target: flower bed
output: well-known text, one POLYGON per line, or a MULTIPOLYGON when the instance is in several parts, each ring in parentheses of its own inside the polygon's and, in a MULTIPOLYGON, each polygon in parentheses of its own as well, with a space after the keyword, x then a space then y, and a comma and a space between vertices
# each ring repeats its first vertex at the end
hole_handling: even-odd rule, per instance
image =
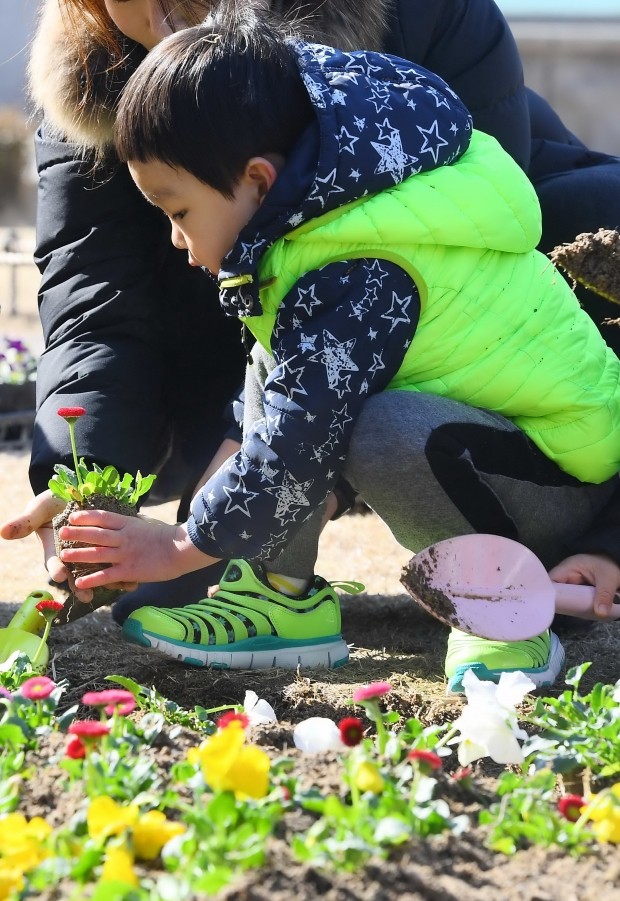
MULTIPOLYGON (((588 665, 573 669, 560 696, 534 699, 527 693, 532 684, 521 674, 503 678, 498 687, 469 678, 466 703, 444 722, 429 725, 389 709, 393 690, 388 682, 353 687, 347 717, 311 716, 294 725, 277 723, 273 709, 248 691, 242 705, 187 710, 125 677, 110 677, 111 690, 82 693, 78 704, 62 705, 70 686, 33 672, 26 658, 18 655, 0 672, 0 898, 184 899, 210 897, 278 897, 273 878, 287 870, 297 898, 316 897, 318 886, 340 888, 361 872, 369 883, 422 874, 425 861, 465 849, 489 868, 514 857, 519 849, 555 849, 556 859, 605 861, 620 839, 620 683, 579 689, 588 665), (479 761, 497 763, 493 779, 480 768, 479 761), (301 888, 301 878, 308 880, 308 895, 301 888)), ((448 898, 437 885, 432 898, 448 898)), ((48 601, 43 612, 54 612, 48 601)))

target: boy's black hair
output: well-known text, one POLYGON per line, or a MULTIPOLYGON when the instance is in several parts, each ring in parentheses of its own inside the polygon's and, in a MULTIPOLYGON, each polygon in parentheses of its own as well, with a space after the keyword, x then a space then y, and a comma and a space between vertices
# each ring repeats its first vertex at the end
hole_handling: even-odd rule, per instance
POLYGON ((146 162, 156 160, 187 171, 230 199, 250 157, 273 153, 288 154, 315 114, 295 60, 294 52, 279 29, 250 8, 234 5, 224 19, 183 30, 167 38, 148 54, 126 85, 118 107, 114 133, 115 147, 121 161, 146 162))

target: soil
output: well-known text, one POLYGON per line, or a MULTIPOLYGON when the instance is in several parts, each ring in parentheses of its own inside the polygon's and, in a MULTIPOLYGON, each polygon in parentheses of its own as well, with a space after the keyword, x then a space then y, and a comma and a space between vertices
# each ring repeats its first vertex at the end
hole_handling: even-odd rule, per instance
MULTIPOLYGON (((447 629, 412 601, 399 582, 400 571, 410 558, 375 515, 354 513, 330 524, 323 537, 317 571, 330 580, 354 579, 366 583, 366 592, 353 598, 341 593, 344 636, 351 646, 351 663, 338 670, 239 672, 193 669, 120 640, 120 630, 105 607, 51 632, 49 676, 70 683, 63 697, 63 709, 79 702, 85 691, 111 687, 107 675, 125 675, 187 709, 241 703, 248 688, 273 704, 280 724, 255 730, 253 738, 276 756, 294 757, 296 776, 326 793, 343 791, 334 755, 302 755, 292 747, 292 724, 312 715, 336 718, 352 713, 348 701, 355 687, 370 681, 390 681, 393 687, 385 707, 429 725, 455 719, 463 701, 445 697, 443 667, 447 629)), ((620 857, 616 846, 603 846, 589 857, 573 858, 558 850, 530 846, 509 858, 486 849, 484 828, 474 825, 481 800, 444 785, 454 813, 469 813, 473 827, 461 836, 445 835, 408 843, 386 860, 374 860, 353 873, 341 874, 300 865, 290 854, 290 837, 310 825, 308 814, 288 813, 275 837, 270 841, 267 867, 248 873, 218 896, 221 901, 313 901, 320 895, 328 901, 594 901, 620 901, 620 857)), ((568 666, 593 661, 581 686, 587 691, 595 682, 615 683, 620 675, 620 623, 601 625, 562 618, 554 625, 565 646, 568 666)), ((0 626, 6 625, 20 602, 34 589, 46 587, 61 601, 67 593, 48 585, 36 537, 17 542, 0 542, 0 626)), ((56 824, 68 821, 81 799, 64 792, 60 759, 65 740, 53 736, 32 762, 36 778, 25 783, 20 810, 29 817, 39 813, 56 824)), ((29 449, 3 451, 0 446, 0 519, 5 520, 24 508, 31 496, 27 478, 29 449)), ((164 736, 152 751, 164 775, 198 737, 184 729, 172 739, 164 736)), ((574 244, 564 248, 556 261, 574 276, 594 285, 591 271, 579 276, 570 256, 581 257, 582 235, 574 244)), ((476 767, 483 796, 491 797, 499 768, 482 761, 476 767)), ((600 289, 618 300, 617 237, 611 238, 616 259, 600 289)), ((60 883, 39 896, 44 901, 60 901, 70 896, 70 886, 60 883)), ((154 517, 174 522, 176 503, 147 508, 154 517)), ((600 232, 586 241, 598 249, 600 232)))
POLYGON ((583 233, 577 236, 574 242, 559 246, 549 253, 549 258, 572 278, 610 301, 620 304, 620 231, 600 228, 597 233, 583 233))

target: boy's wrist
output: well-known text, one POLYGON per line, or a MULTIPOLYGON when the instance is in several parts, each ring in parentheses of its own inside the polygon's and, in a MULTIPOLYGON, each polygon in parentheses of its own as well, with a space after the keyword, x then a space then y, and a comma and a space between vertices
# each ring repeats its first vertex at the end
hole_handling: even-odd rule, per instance
POLYGON ((178 571, 178 575, 182 575, 211 565, 219 561, 220 558, 213 557, 201 551, 192 541, 189 535, 186 523, 177 524, 174 539, 174 556, 173 565, 178 571))

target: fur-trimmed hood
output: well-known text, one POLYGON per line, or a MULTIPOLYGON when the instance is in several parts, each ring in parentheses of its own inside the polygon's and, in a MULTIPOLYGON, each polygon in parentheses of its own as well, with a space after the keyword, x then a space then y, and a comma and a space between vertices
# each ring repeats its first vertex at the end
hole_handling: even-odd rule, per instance
MULTIPOLYGON (((76 40, 61 7, 62 0, 43 0, 29 63, 29 89, 35 107, 44 112, 48 125, 71 142, 100 151, 111 141, 115 105, 121 89, 144 55, 144 49, 130 41, 125 41, 123 62, 112 59, 107 51, 93 41, 88 50, 88 72, 84 71, 79 59, 76 40), (88 94, 86 103, 81 102, 87 90, 88 94)), ((389 13, 394 0, 273 0, 273 11, 293 20, 300 33, 344 49, 381 49, 389 23, 389 13)))

